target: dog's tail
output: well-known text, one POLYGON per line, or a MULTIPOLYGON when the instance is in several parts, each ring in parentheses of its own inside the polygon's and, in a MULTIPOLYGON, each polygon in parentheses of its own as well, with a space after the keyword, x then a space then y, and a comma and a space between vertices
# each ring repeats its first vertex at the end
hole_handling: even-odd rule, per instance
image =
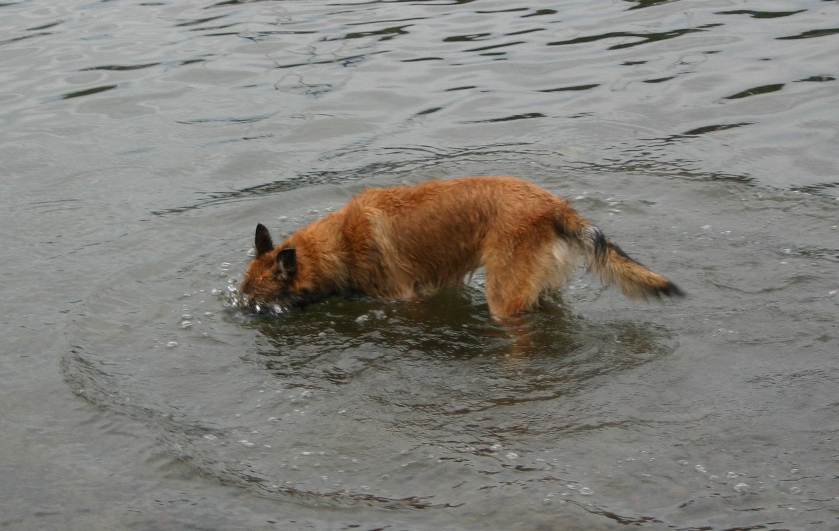
POLYGON ((581 248, 589 270, 598 273, 605 285, 616 284, 624 294, 632 298, 641 299, 668 297, 681 297, 686 294, 675 284, 665 277, 650 270, 629 256, 614 242, 605 236, 600 229, 590 223, 569 208, 556 218, 555 225, 558 233, 576 244, 581 248))

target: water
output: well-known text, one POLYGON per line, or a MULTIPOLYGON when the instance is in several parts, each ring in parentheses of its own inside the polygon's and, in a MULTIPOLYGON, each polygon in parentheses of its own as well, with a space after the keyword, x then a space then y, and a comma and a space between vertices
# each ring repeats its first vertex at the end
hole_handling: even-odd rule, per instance
POLYGON ((831 529, 839 525, 836 442, 839 215, 837 2, 541 2, 519 5, 497 2, 76 2, 63 0, 0 3, 0 162, 3 310, 0 525, 10 529, 465 529, 760 528, 831 529), (336 299, 269 318, 246 315, 230 304, 229 291, 247 264, 254 224, 262 221, 279 236, 323 215, 366 187, 467 174, 518 174, 568 198, 632 255, 676 281, 690 296, 673 304, 636 304, 581 272, 564 293, 510 330, 489 319, 479 274, 463 291, 405 303, 336 299))

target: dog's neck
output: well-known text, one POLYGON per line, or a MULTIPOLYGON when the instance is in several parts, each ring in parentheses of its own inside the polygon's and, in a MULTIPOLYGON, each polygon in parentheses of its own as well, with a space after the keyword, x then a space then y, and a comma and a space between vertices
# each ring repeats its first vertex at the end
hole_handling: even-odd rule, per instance
POLYGON ((344 247, 340 216, 336 213, 332 213, 291 235, 281 246, 285 247, 292 246, 296 248, 298 273, 293 287, 294 291, 325 294, 347 289, 349 280, 349 276, 346 266, 347 262, 344 247))

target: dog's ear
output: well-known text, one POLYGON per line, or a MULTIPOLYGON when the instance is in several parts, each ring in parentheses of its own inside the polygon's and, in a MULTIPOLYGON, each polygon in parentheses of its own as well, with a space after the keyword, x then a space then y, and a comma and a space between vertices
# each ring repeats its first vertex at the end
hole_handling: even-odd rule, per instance
POLYGON ((276 258, 278 269, 278 274, 284 279, 289 280, 295 276, 297 270, 296 259, 296 249, 293 247, 288 247, 279 251, 276 258))
POLYGON ((257 256, 260 256, 272 250, 274 247, 270 234, 267 228, 261 223, 257 225, 255 233, 255 245, 257 256))

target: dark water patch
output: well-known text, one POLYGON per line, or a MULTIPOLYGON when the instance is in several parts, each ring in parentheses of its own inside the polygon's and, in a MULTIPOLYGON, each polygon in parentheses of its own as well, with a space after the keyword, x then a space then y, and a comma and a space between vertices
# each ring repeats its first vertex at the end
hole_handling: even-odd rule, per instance
POLYGON ((492 118, 483 120, 467 121, 464 123, 492 123, 513 121, 530 119, 539 118, 547 118, 543 113, 534 112, 530 113, 519 114, 497 118, 492 118))
POLYGON ((383 51, 366 53, 364 54, 344 55, 330 59, 313 59, 301 62, 287 63, 282 64, 278 63, 275 67, 282 69, 286 69, 295 68, 303 66, 338 64, 345 67, 356 66, 373 55, 387 52, 383 51))
POLYGON ((839 189, 839 180, 834 182, 817 183, 805 186, 791 186, 790 189, 796 191, 807 193, 818 194, 825 194, 827 191, 839 189))
POLYGON ((531 13, 526 14, 521 16, 521 18, 525 18, 541 16, 552 15, 559 13, 556 10, 544 8, 545 9, 539 9, 531 13))
POLYGON ((130 71, 143 69, 150 68, 162 64, 158 62, 151 63, 142 64, 134 65, 105 65, 85 68, 80 71, 94 71, 98 70, 109 71, 130 71))
POLYGON ((411 62, 415 62, 436 61, 441 61, 445 59, 441 57, 421 57, 419 58, 403 59, 402 62, 410 63, 411 62))
POLYGON ((739 123, 721 124, 717 124, 706 126, 704 126, 686 131, 678 136, 695 136, 702 135, 713 132, 721 131, 751 125, 751 122, 741 122, 739 123))
POLYGON ((716 12, 717 14, 728 15, 740 15, 744 14, 759 19, 766 19, 786 17, 805 12, 808 10, 802 8, 801 10, 789 11, 767 11, 745 10, 733 10, 716 12))
POLYGON ((810 77, 798 80, 795 82, 825 82, 834 81, 837 79, 830 75, 817 75, 815 76, 810 76, 810 77))
POLYGON ((72 92, 61 95, 59 99, 65 100, 93 95, 103 92, 115 89, 119 85, 105 85, 103 86, 95 87, 79 91, 72 92))
POLYGON ((430 17, 409 17, 407 18, 388 18, 380 20, 367 21, 346 23, 348 27, 360 26, 374 24, 389 24, 401 22, 414 22, 426 20, 430 17))
POLYGON ((662 32, 654 32, 644 33, 619 31, 587 36, 561 41, 555 41, 547 43, 548 46, 560 46, 594 42, 601 40, 635 38, 639 39, 637 41, 613 45, 606 48, 609 50, 618 50, 674 38, 693 33, 706 31, 712 27, 718 26, 720 24, 712 24, 701 27, 695 28, 685 28, 662 32))
POLYGON ((592 89, 601 85, 598 82, 593 84, 579 85, 574 86, 562 87, 541 90, 540 92, 552 92, 575 91, 583 91, 592 89))
POLYGON ((523 11, 527 11, 531 8, 523 7, 515 7, 511 8, 507 8, 495 10, 477 10, 474 12, 481 14, 506 13, 519 12, 523 11))
POLYGON ((66 20, 59 20, 52 22, 48 23, 38 26, 26 29, 26 31, 38 31, 47 29, 63 24, 66 20))
POLYGON ((673 79, 677 76, 669 76, 660 78, 653 79, 649 79, 643 80, 644 83, 655 84, 665 82, 673 79))
POLYGON ((480 41, 485 40, 491 36, 491 33, 479 33, 477 34, 457 35, 444 38, 442 42, 465 42, 480 41))
POLYGON ((780 91, 785 85, 785 83, 764 85, 748 89, 729 96, 726 96, 725 99, 738 99, 747 97, 757 95, 780 91))
POLYGON ((433 107, 435 108, 431 108, 423 110, 419 112, 418 112, 416 116, 420 116, 425 115, 432 114, 439 111, 443 109, 442 107, 433 107))
POLYGON ((623 0, 630 3, 634 5, 629 9, 637 9, 656 6, 668 3, 675 2, 679 0, 623 0))
POLYGON ((782 250, 784 254, 791 254, 802 257, 816 259, 821 259, 836 263, 839 262, 839 249, 835 248, 806 248, 786 249, 782 250))
POLYGON ((185 125, 190 125, 211 123, 234 124, 249 124, 258 122, 269 119, 277 113, 270 113, 262 115, 245 117, 233 117, 211 118, 200 118, 189 120, 176 120, 177 123, 185 125))
POLYGON ((826 29, 810 30, 795 35, 775 38, 778 40, 793 40, 814 38, 827 36, 834 35, 839 33, 839 28, 830 28, 826 29))
POLYGON ((185 66, 187 65, 200 63, 208 61, 208 59, 204 58, 195 58, 193 59, 183 60, 178 63, 181 66, 185 66))
POLYGON ((232 5, 251 4, 261 2, 271 2, 274 0, 227 0, 207 6, 203 9, 210 9, 218 7, 230 6, 232 5))
POLYGON ((228 16, 227 14, 210 17, 205 17, 186 21, 175 24, 175 27, 188 27, 195 26, 203 24, 224 18, 228 16))
POLYGON ((531 29, 526 29, 518 31, 507 33, 505 33, 505 36, 514 36, 527 34, 532 33, 540 32, 546 30, 543 28, 529 28, 531 29))
MULTIPOLYGON (((316 34, 318 31, 310 30, 261 30, 254 32, 249 32, 241 36, 253 41, 258 42, 274 40, 277 36, 294 35, 307 35, 316 34)), ((324 39, 325 41, 329 39, 324 39)))
POLYGON ((453 5, 464 5, 472 3, 479 0, 389 0, 388 3, 404 3, 418 5, 444 6, 453 5))
POLYGON ((41 32, 32 34, 0 40, 0 46, 12 44, 21 41, 38 37, 47 36, 51 34, 48 32, 41 32))
POLYGON ((492 45, 464 50, 466 52, 481 52, 501 48, 518 45, 524 43, 524 41, 514 41, 514 42, 492 45))
POLYGON ((412 26, 414 24, 407 24, 405 25, 397 26, 376 30, 361 32, 355 32, 346 34, 338 40, 364 38, 374 36, 380 36, 379 41, 387 41, 399 35, 405 35, 409 33, 406 29, 412 26))

